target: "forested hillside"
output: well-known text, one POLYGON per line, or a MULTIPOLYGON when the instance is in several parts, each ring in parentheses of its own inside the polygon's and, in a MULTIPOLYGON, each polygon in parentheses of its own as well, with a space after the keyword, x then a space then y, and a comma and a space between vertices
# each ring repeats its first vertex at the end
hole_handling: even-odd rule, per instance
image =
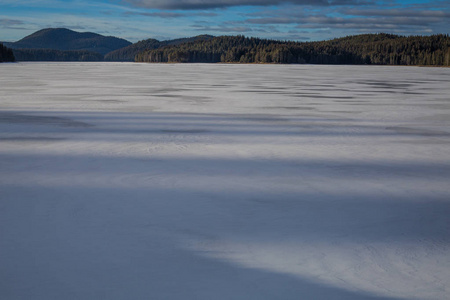
POLYGON ((156 49, 167 46, 174 45, 181 45, 179 44, 190 42, 202 40, 203 41, 209 40, 213 38, 213 36, 207 35, 195 36, 197 37, 176 39, 173 40, 159 41, 155 39, 149 39, 141 41, 120 49, 111 52, 105 55, 105 61, 134 61, 136 55, 143 51, 156 49))
POLYGON ((130 42, 120 38, 108 36, 103 36, 95 33, 87 32, 77 32, 63 28, 46 28, 38 31, 16 42, 6 44, 6 46, 15 49, 41 49, 66 50, 81 50, 95 52, 102 54, 102 56, 109 52, 125 47, 131 44, 130 42))
POLYGON ((89 51, 81 50, 67 50, 67 51, 48 49, 14 49, 13 51, 17 61, 103 61, 103 55, 99 53, 89 51))
POLYGON ((105 55, 105 60, 110 61, 134 61, 135 54, 142 52, 146 50, 150 50, 159 48, 161 42, 155 39, 146 39, 148 40, 143 40, 120 49, 110 52, 105 55))
POLYGON ((1 43, 0 44, 0 62, 14 62, 15 60, 14 54, 13 54, 12 50, 6 47, 1 43))
POLYGON ((197 62, 214 63, 218 62, 241 63, 298 63, 321 64, 369 64, 392 65, 423 65, 450 66, 450 39, 448 35, 417 36, 408 37, 386 34, 365 34, 363 35, 351 36, 327 41, 302 43, 296 42, 287 42, 254 38, 247 38, 243 36, 223 36, 204 41, 199 41, 145 51, 136 55, 136 62, 197 62))

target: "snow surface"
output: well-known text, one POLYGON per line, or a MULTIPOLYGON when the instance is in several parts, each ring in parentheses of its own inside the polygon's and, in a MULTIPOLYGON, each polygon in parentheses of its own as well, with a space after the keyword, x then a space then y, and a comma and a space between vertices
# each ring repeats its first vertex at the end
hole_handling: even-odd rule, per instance
POLYGON ((149 64, 117 63, 19 63, 0 65, 0 299, 386 299, 450 299, 450 69, 436 68, 362 66, 149 64))

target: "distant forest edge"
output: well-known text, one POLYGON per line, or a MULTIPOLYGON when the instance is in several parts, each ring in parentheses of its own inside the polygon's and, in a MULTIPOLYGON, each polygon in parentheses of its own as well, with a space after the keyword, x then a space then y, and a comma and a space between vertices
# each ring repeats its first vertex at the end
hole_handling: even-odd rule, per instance
POLYGON ((387 65, 415 65, 450 66, 450 37, 444 34, 428 36, 411 36, 407 37, 388 34, 365 34, 318 42, 287 42, 254 38, 247 38, 243 36, 222 36, 207 40, 202 40, 145 51, 136 55, 136 62, 149 62, 158 63, 162 62, 175 63, 267 63, 292 64, 364 64, 387 65))
POLYGON ((103 61, 103 56, 99 53, 90 51, 82 50, 70 50, 62 51, 64 50, 44 49, 14 49, 13 51, 17 61, 103 61))
POLYGON ((401 36, 390 34, 364 34, 316 42, 301 42, 270 40, 240 36, 219 36, 201 35, 189 38, 161 41, 154 39, 143 40, 133 44, 123 39, 86 32, 82 33, 63 28, 46 28, 38 31, 18 41, 1 44, 0 61, 24 61, 130 61, 156 63, 266 63, 289 64, 358 64, 450 66, 450 38, 448 34, 443 34, 427 36, 401 36))
POLYGON ((175 39, 173 40, 159 41, 155 39, 149 39, 141 41, 120 49, 111 52, 105 55, 105 61, 135 61, 136 55, 144 51, 156 49, 161 48, 167 46, 172 46, 179 45, 185 43, 199 41, 204 41, 209 40, 215 37, 208 35, 200 35, 195 37, 187 38, 175 39))
POLYGON ((14 49, 13 51, 17 61, 73 61, 103 61, 103 55, 99 53, 90 51, 82 50, 70 50, 62 51, 64 50, 44 49, 14 49))
POLYGON ((15 57, 13 53, 12 49, 6 47, 2 44, 0 42, 0 63, 3 62, 13 62, 15 61, 15 57))

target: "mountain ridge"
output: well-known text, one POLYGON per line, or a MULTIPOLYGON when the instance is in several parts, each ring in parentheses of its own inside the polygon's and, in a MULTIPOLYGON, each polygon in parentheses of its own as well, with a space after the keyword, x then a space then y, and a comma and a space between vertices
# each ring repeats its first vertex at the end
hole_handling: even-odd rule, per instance
POLYGON ((5 43, 6 46, 13 49, 48 49, 64 51, 69 50, 75 50, 95 52, 99 53, 103 55, 115 50, 131 45, 132 43, 124 39, 110 36, 104 36, 96 33, 88 32, 78 32, 64 28, 45 28, 29 35, 16 42, 9 43, 5 43))
POLYGON ((146 50, 184 43, 199 40, 207 40, 214 37, 210 35, 201 35, 193 37, 181 38, 170 40, 160 41, 152 38, 133 43, 123 39, 111 36, 105 36, 91 32, 78 32, 65 28, 46 28, 37 31, 15 42, 4 42, 5 47, 12 49, 16 57, 17 61, 115 61, 134 61, 137 54, 146 50))
POLYGON ((313 64, 369 64, 392 65, 427 65, 450 66, 450 37, 446 34, 442 34, 426 36, 404 36, 385 33, 355 35, 337 38, 330 40, 311 42, 301 42, 273 40, 241 36, 222 36, 200 35, 193 37, 161 41, 152 38, 133 43, 120 38, 89 32, 77 32, 64 28, 46 28, 29 35, 16 42, 3 44, 8 48, 12 48, 17 61, 121 61, 154 62, 250 63, 313 64))
POLYGON ((110 52, 105 55, 105 61, 135 61, 135 56, 141 52, 148 50, 161 48, 166 46, 177 45, 189 42, 200 40, 209 40, 215 37, 211 35, 199 35, 194 37, 186 38, 182 38, 170 40, 160 41, 152 38, 144 40, 139 41, 135 43, 120 49, 110 52))

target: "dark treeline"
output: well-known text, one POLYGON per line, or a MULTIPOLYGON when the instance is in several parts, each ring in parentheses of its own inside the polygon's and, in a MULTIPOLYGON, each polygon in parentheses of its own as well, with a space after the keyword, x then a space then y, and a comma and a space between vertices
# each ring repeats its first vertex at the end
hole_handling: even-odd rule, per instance
POLYGON ((134 61, 134 58, 137 53, 147 50, 156 49, 160 47, 161 42, 155 39, 146 39, 148 40, 143 40, 128 46, 111 52, 106 54, 104 58, 107 61, 134 61))
POLYGON ((450 66, 450 53, 449 49, 450 39, 448 35, 417 36, 406 37, 387 34, 365 34, 363 35, 351 36, 327 41, 302 43, 296 42, 287 42, 254 38, 247 38, 243 36, 223 36, 204 41, 199 41, 145 51, 136 55, 136 62, 190 62, 213 63, 221 62, 226 63, 287 63, 330 64, 368 64, 391 65, 425 65, 450 66))
POLYGON ((15 61, 15 57, 12 50, 6 47, 1 43, 0 44, 0 62, 13 62, 15 61))
POLYGON ((81 50, 70 50, 62 51, 64 50, 44 49, 14 49, 13 51, 17 61, 103 61, 103 55, 99 53, 89 51, 81 50))
POLYGON ((159 41, 155 39, 151 39, 143 40, 128 46, 111 52, 105 55, 105 61, 134 61, 137 54, 144 51, 149 50, 157 49, 162 47, 174 45, 201 40, 209 40, 213 38, 213 36, 207 35, 201 35, 189 38, 185 38, 163 41, 159 41))

